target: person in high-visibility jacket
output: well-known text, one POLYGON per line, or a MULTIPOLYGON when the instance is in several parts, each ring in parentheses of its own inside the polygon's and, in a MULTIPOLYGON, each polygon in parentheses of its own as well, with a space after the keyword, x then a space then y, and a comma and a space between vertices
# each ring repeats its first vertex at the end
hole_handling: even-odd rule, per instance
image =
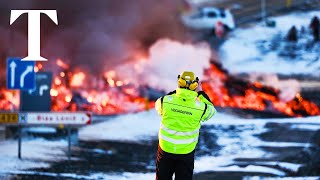
POLYGON ((178 75, 178 87, 175 91, 171 92, 157 100, 155 107, 157 111, 162 117, 158 136, 159 140, 156 163, 156 179, 163 180, 172 179, 173 174, 175 174, 175 180, 191 180, 193 175, 194 163, 194 155, 199 136, 199 132, 202 122, 209 120, 216 112, 216 111, 211 101, 206 93, 202 89, 197 76, 196 78, 193 72, 185 71, 180 75, 178 75))

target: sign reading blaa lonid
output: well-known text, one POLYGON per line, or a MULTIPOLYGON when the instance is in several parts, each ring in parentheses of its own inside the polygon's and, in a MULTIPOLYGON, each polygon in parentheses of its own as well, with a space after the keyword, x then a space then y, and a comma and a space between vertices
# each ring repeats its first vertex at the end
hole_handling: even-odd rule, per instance
POLYGON ((47 15, 54 23, 58 25, 57 13, 56 10, 11 10, 10 23, 10 25, 18 18, 24 13, 28 14, 28 56, 22 59, 22 61, 47 61, 47 59, 41 56, 40 53, 40 14, 42 13, 47 15))

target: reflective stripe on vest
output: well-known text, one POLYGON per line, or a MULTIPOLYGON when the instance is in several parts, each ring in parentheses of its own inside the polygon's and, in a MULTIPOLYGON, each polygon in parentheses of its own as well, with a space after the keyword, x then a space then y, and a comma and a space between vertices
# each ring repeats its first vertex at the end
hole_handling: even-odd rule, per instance
POLYGON ((190 144, 194 142, 197 142, 198 140, 198 136, 195 138, 187 139, 179 140, 168 137, 160 133, 159 136, 160 138, 171 143, 176 144, 190 144))
POLYGON ((210 110, 209 117, 212 117, 214 115, 215 111, 214 111, 212 106, 210 106, 210 110))
POLYGON ((199 128, 193 131, 185 132, 177 131, 170 129, 166 127, 161 123, 161 129, 168 133, 172 135, 184 136, 188 136, 193 135, 199 133, 199 129, 201 128, 199 128))
POLYGON ((209 111, 208 115, 205 119, 207 120, 211 118, 215 113, 215 109, 211 106, 209 106, 209 111))

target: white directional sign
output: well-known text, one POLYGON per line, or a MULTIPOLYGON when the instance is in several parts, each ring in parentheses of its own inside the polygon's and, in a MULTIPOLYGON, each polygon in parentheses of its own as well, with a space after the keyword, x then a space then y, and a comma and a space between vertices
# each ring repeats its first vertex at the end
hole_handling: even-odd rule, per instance
POLYGON ((35 63, 31 61, 23 61, 22 62, 20 58, 8 58, 7 63, 7 88, 10 89, 16 89, 27 90, 34 89, 35 87, 35 76, 34 67, 35 63))
POLYGON ((39 124, 58 125, 62 124, 67 125, 84 125, 91 124, 91 114, 87 113, 79 112, 71 113, 73 112, 66 112, 64 113, 27 113, 21 114, 20 121, 20 123, 25 124, 39 124))
POLYGON ((17 65, 16 64, 13 60, 9 65, 10 66, 10 70, 11 74, 10 72, 11 77, 10 86, 13 87, 14 87, 15 83, 15 69, 17 65))
POLYGON ((30 73, 35 73, 33 72, 34 70, 34 66, 30 65, 28 65, 25 70, 25 72, 24 70, 20 77, 20 87, 22 87, 23 88, 25 84, 25 77, 30 73))

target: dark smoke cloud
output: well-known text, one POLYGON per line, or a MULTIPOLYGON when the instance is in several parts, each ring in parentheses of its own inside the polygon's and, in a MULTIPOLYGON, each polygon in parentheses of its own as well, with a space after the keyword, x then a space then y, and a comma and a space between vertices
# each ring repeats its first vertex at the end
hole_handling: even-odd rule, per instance
MULTIPOLYGON (((16 56, 25 56, 27 49, 26 37, 27 35, 27 17, 21 17, 11 26, 9 26, 9 14, 11 9, 57 9, 59 25, 57 26, 46 17, 41 17, 42 49, 42 56, 50 59, 46 66, 50 66, 56 58, 61 58, 70 63, 71 67, 79 67, 92 72, 101 72, 129 60, 134 56, 137 51, 146 53, 148 48, 158 39, 167 37, 175 40, 184 41, 190 38, 189 34, 180 21, 179 14, 184 5, 183 0, 81 0, 25 0, 15 1, 8 0, 0 2, 1 12, 6 15, 0 17, 0 40, 4 42, 10 41, 8 34, 13 30, 21 43, 16 42, 20 46, 6 45, 0 44, 0 50, 3 54, 7 54, 8 49, 15 49, 16 56)), ((4 61, 3 56, 1 61, 4 61)))

